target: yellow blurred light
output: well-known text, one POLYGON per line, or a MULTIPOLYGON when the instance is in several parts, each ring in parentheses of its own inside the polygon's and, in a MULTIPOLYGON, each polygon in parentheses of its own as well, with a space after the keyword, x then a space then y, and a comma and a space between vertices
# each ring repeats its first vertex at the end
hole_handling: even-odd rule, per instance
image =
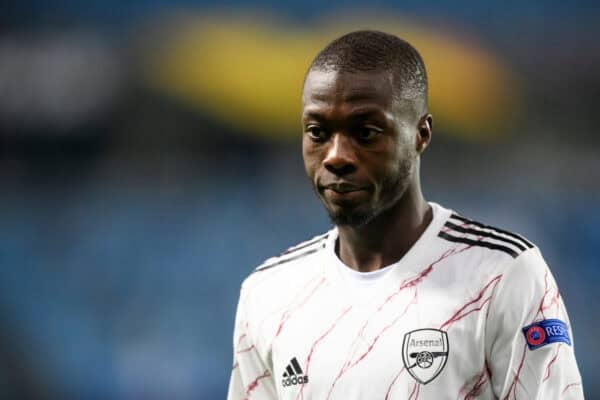
POLYGON ((482 138, 502 132, 515 107, 514 85, 509 72, 493 55, 480 47, 453 36, 432 30, 425 30, 415 24, 399 20, 383 20, 374 18, 370 23, 350 17, 337 17, 334 28, 329 23, 327 29, 300 30, 246 17, 214 16, 179 22, 160 50, 153 54, 146 70, 147 81, 152 86, 199 107, 227 124, 246 132, 279 137, 298 137, 301 87, 305 72, 316 53, 330 41, 343 33, 362 28, 377 29, 395 34, 411 42, 421 53, 427 66, 430 85, 430 103, 436 126, 468 138, 482 138))

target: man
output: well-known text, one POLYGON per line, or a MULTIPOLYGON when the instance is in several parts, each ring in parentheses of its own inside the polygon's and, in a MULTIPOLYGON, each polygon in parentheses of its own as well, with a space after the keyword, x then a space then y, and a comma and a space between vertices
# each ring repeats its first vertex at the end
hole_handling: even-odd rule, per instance
POLYGON ((358 31, 335 40, 318 54, 305 77, 303 96, 303 156, 307 174, 336 228, 261 264, 242 284, 234 337, 234 361, 228 399, 534 399, 583 399, 580 375, 575 360, 569 319, 554 280, 538 249, 522 236, 475 222, 437 204, 424 201, 419 178, 420 156, 432 140, 432 117, 427 110, 427 78, 422 59, 415 49, 403 40, 381 32, 358 31))

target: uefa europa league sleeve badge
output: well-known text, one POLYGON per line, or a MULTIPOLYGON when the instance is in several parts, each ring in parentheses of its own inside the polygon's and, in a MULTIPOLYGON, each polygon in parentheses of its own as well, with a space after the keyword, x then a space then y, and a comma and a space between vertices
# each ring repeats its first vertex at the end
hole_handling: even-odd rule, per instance
POLYGON ((425 385, 433 380, 438 376, 445 366, 448 358, 449 350, 449 345, 447 332, 435 329, 420 329, 406 333, 403 340, 402 355, 404 366, 413 378, 420 383, 425 385))

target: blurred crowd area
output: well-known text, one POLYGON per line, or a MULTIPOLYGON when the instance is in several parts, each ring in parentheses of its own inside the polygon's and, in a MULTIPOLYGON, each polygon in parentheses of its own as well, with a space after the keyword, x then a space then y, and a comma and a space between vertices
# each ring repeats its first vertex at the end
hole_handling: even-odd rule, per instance
POLYGON ((258 5, 239 0, 220 7, 193 0, 53 2, 8 0, 0 10, 0 399, 223 399, 230 374, 233 320, 240 282, 261 261, 329 228, 329 223, 304 175, 300 151, 300 91, 303 73, 317 50, 340 33, 359 28, 376 28, 400 34, 418 46, 429 69, 435 137, 422 162, 425 197, 481 221, 522 233, 540 246, 556 278, 569 309, 587 399, 600 397, 597 369, 599 320, 598 305, 600 225, 600 140, 599 136, 600 70, 598 7, 593 1, 576 1, 576 6, 548 0, 526 5, 516 2, 466 2, 460 10, 453 2, 371 2, 368 10, 359 2, 347 2, 344 8, 308 1, 262 2, 258 5))

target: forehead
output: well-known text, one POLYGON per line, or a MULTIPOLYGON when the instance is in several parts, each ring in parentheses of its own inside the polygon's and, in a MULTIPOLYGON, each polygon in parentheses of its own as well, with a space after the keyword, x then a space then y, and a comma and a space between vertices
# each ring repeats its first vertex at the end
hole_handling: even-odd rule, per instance
POLYGON ((311 111, 325 107, 332 107, 343 104, 361 106, 371 106, 389 110, 393 104, 393 89, 392 74, 386 71, 378 72, 351 72, 331 71, 311 70, 305 80, 303 92, 303 106, 304 112, 311 111))

